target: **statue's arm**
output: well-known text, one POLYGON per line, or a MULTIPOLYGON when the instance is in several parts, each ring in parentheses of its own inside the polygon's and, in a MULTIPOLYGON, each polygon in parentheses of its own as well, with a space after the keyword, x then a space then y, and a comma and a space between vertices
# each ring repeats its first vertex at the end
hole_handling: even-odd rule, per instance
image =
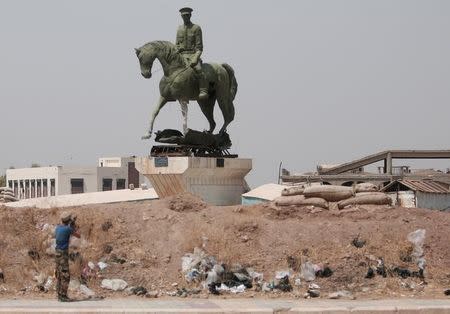
POLYGON ((199 60, 203 50, 203 44, 202 35, 202 31, 200 27, 198 27, 196 31, 195 42, 195 47, 196 51, 195 56, 195 63, 198 63, 199 60))
POLYGON ((183 38, 181 29, 179 28, 178 28, 176 36, 176 47, 179 52, 183 51, 182 50, 182 38, 183 38))

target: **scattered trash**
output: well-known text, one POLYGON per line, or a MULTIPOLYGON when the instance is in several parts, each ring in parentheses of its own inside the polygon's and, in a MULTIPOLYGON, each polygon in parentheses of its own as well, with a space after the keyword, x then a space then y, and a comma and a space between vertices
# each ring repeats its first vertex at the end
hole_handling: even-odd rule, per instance
MULTIPOLYGON (((316 271, 315 273, 316 277, 322 278, 326 278, 332 276, 333 272, 330 267, 326 266, 324 267, 319 267, 316 271)), ((315 268, 316 270, 316 267, 315 268)))
POLYGON ((252 268, 247 268, 246 270, 247 272, 254 282, 258 283, 262 282, 264 277, 262 273, 255 272, 252 268))
POLYGON ((120 279, 103 279, 101 283, 101 287, 107 289, 115 291, 119 291, 124 290, 127 286, 128 285, 124 280, 120 279))
POLYGON ((383 277, 387 277, 386 268, 384 262, 385 261, 381 258, 379 258, 377 262, 376 271, 377 274, 383 276, 383 277))
POLYGON ((355 246, 357 248, 362 248, 366 243, 366 241, 362 239, 361 238, 359 234, 358 233, 357 237, 355 237, 352 241, 353 246, 355 246))
POLYGON ((241 284, 241 285, 233 287, 232 287, 229 289, 231 293, 238 294, 236 293, 241 293, 245 292, 246 287, 244 286, 246 285, 241 284))
POLYGON ((408 234, 407 237, 408 241, 412 243, 414 246, 413 251, 411 255, 422 273, 422 278, 423 276, 423 272, 425 268, 426 264, 426 261, 424 257, 423 245, 424 243, 426 231, 425 229, 417 229, 417 230, 408 234))
POLYGON ((392 272, 403 278, 411 277, 424 278, 423 269, 419 269, 419 271, 410 271, 409 269, 400 267, 396 267, 392 269, 392 272))
POLYGON ((150 298, 157 298, 159 294, 159 292, 155 290, 151 291, 150 291, 146 293, 145 297, 150 298))
POLYGON ((123 264, 127 261, 123 258, 115 256, 117 255, 112 254, 109 260, 111 262, 121 264, 123 264))
POLYGON ((81 277, 83 281, 88 281, 89 279, 97 277, 97 272, 93 269, 87 265, 83 268, 83 269, 81 273, 81 277))
POLYGON ((269 283, 265 282, 264 282, 261 287, 261 291, 266 292, 270 292, 274 289, 273 288, 269 283))
POLYGON ((308 297, 316 298, 314 297, 319 297, 320 295, 320 291, 318 290, 312 289, 308 289, 307 294, 310 296, 308 297))
POLYGON ((279 280, 290 276, 290 274, 289 270, 285 271, 276 271, 275 278, 279 280))
POLYGON ((215 284, 219 282, 219 277, 217 273, 213 270, 214 271, 210 271, 207 273, 206 284, 208 285, 215 284))
POLYGON ((293 290, 292 286, 289 281, 289 277, 287 274, 286 276, 278 280, 278 283, 273 287, 276 289, 280 290, 284 292, 289 292, 293 290))
POLYGON ((300 278, 296 278, 294 282, 294 285, 297 286, 301 286, 301 279, 300 278))
POLYGON ((220 276, 224 271, 224 267, 223 266, 219 264, 215 264, 213 267, 213 271, 218 275, 220 276))
POLYGON ((308 287, 307 293, 305 295, 306 298, 312 298, 319 297, 320 295, 320 286, 314 283, 310 283, 308 287))
POLYGON ((44 287, 44 289, 46 292, 50 290, 52 286, 53 282, 53 278, 49 276, 43 287, 44 287))
POLYGON ((131 289, 132 293, 138 296, 142 296, 146 295, 148 291, 147 290, 145 287, 139 286, 138 287, 134 287, 131 289))
POLYGON ((200 276, 200 272, 196 269, 193 269, 189 271, 185 276, 186 281, 191 282, 195 281, 200 276))
POLYGON ((375 272, 372 267, 369 267, 367 273, 365 277, 366 278, 370 279, 375 277, 375 272))
POLYGON ((97 265, 98 266, 100 270, 103 270, 110 265, 106 264, 108 263, 103 262, 98 262, 97 265))
POLYGON ((337 299, 346 298, 353 299, 353 296, 350 291, 344 290, 339 290, 341 291, 334 292, 329 294, 329 299, 337 299))
POLYGON ((91 262, 88 262, 87 266, 88 264, 88 266, 91 270, 95 270, 95 264, 94 263, 90 261, 91 262))
POLYGON ((315 273, 314 266, 311 262, 307 261, 309 262, 302 263, 300 269, 300 277, 306 281, 308 282, 311 281, 315 280, 315 273))

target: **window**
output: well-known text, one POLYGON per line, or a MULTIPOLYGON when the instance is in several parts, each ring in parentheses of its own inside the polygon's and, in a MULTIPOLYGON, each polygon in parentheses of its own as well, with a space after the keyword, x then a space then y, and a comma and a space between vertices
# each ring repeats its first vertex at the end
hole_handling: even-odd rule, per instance
POLYGON ((117 190, 121 190, 125 189, 126 185, 126 180, 124 179, 117 179, 116 182, 117 190))
POLYGON ((84 193, 84 180, 82 179, 71 179, 71 193, 73 194, 77 194, 84 193))
POLYGON ((217 158, 216 161, 216 167, 224 167, 224 159, 222 158, 217 158))
POLYGON ((108 191, 112 190, 112 179, 105 179, 104 177, 102 187, 103 192, 104 191, 108 191))
POLYGON ((51 196, 55 196, 56 194, 55 179, 51 179, 50 182, 50 194, 51 196))

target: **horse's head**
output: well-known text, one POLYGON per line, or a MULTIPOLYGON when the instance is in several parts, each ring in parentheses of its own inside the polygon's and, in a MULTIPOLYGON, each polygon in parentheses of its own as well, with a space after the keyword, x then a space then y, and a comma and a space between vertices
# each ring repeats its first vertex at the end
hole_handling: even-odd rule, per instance
POLYGON ((140 65, 141 73, 143 77, 148 79, 151 78, 152 74, 151 72, 154 61, 156 57, 156 55, 151 48, 152 47, 146 47, 146 45, 142 46, 144 47, 139 48, 135 48, 135 51, 137 56, 139 60, 140 65))

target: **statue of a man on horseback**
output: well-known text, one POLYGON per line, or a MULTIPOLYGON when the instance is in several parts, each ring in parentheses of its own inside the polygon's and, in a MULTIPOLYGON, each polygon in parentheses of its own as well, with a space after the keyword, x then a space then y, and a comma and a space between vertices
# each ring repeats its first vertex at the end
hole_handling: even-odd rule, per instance
POLYGON ((203 44, 202 31, 199 25, 193 24, 190 19, 193 9, 186 7, 179 10, 181 14, 184 24, 179 26, 176 35, 176 44, 178 52, 181 53, 185 60, 187 66, 193 67, 199 80, 199 92, 198 99, 204 99, 208 98, 208 83, 202 71, 202 67, 201 66, 202 62, 200 58, 203 50, 203 44))
POLYGON ((192 9, 183 7, 180 11, 184 24, 179 27, 177 32, 176 45, 167 41, 152 41, 135 50, 140 64, 141 73, 144 78, 151 78, 153 62, 158 59, 162 66, 164 74, 159 84, 160 96, 151 117, 149 127, 142 139, 149 139, 153 132, 154 121, 160 110, 167 102, 179 101, 184 119, 183 126, 184 135, 187 131, 187 105, 190 100, 196 100, 209 123, 209 134, 214 131, 216 124, 214 120, 214 107, 216 100, 223 115, 224 123, 220 130, 219 134, 224 134, 229 123, 233 121, 235 112, 233 103, 237 90, 237 83, 233 69, 229 64, 203 63, 200 58, 203 48, 201 28, 190 21, 192 9))

